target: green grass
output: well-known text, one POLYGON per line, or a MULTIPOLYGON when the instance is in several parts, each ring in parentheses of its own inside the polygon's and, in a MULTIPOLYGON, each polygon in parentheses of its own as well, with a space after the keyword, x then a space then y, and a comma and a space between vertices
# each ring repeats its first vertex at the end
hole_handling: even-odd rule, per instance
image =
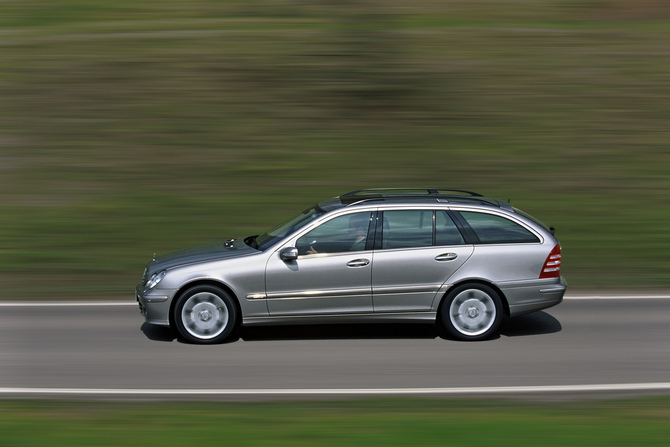
POLYGON ((129 297, 150 255, 262 231, 317 201, 354 189, 385 186, 439 186, 472 190, 506 199, 556 228, 564 249, 564 273, 572 288, 667 289, 670 285, 670 233, 666 230, 670 217, 670 60, 666 57, 670 35, 670 10, 661 2, 621 0, 611 2, 535 1, 366 2, 362 0, 301 2, 267 1, 32 1, 0 3, 0 299, 129 297))
POLYGON ((22 447, 35 446, 116 446, 120 445, 169 446, 220 444, 240 446, 341 446, 400 446, 410 445, 433 446, 516 446, 520 445, 567 446, 665 446, 670 435, 670 401, 666 398, 558 404, 528 404, 499 402, 414 399, 388 399, 291 403, 110 403, 49 401, 41 402, 0 401, 0 446, 22 447))

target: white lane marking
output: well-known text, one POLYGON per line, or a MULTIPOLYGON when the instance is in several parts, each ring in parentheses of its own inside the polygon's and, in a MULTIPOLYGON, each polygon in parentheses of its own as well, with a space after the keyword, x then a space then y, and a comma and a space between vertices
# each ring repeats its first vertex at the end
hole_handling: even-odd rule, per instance
POLYGON ((533 393, 617 391, 653 391, 670 390, 670 382, 660 383, 599 384, 585 385, 529 386, 471 387, 441 388, 406 388, 352 389, 178 389, 174 390, 166 389, 90 389, 68 388, 0 388, 0 395, 89 395, 170 396, 186 395, 229 396, 255 395, 270 396, 295 395, 409 395, 438 394, 443 395, 533 393))
POLYGON ((615 294, 609 295, 588 295, 568 295, 564 297, 564 300, 618 300, 641 299, 670 299, 670 295, 647 295, 643 294, 635 295, 619 295, 615 294))
POLYGON ((0 302, 0 307, 55 307, 100 306, 129 306, 131 305, 136 306, 138 305, 136 301, 111 301, 89 302, 66 302, 56 301, 52 302, 48 301, 36 301, 32 302, 0 302))
MULTIPOLYGON (((56 307, 99 306, 138 306, 136 301, 53 301, 29 301, 23 302, 10 301, 6 302, 0 302, 0 307, 56 307)), ((645 299, 670 299, 670 294, 666 295, 661 294, 651 295, 639 294, 641 295, 591 295, 585 294, 583 295, 566 295, 563 300, 622 300, 645 299)))
MULTIPOLYGON (((8 301, 0 302, 0 307, 57 307, 112 306, 137 306, 137 301, 8 301)), ((643 294, 637 295, 619 295, 615 294, 609 295, 591 295, 586 294, 582 295, 567 295, 562 299, 566 301, 571 300, 579 301, 592 300, 670 300, 670 295, 647 295, 643 294)))

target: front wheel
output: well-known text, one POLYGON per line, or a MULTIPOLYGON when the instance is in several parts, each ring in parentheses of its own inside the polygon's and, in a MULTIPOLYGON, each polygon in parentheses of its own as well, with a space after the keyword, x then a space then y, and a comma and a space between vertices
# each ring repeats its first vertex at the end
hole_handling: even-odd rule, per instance
POLYGON ((448 333, 459 340, 472 341, 487 339, 498 331, 503 315, 501 297, 491 287, 481 284, 463 284, 450 291, 446 297, 441 309, 441 320, 448 333))
POLYGON ((237 322, 237 310, 233 298, 220 288, 212 286, 196 286, 184 292, 178 299, 174 308, 173 318, 178 332, 190 343, 210 344, 221 342, 231 334, 237 322))

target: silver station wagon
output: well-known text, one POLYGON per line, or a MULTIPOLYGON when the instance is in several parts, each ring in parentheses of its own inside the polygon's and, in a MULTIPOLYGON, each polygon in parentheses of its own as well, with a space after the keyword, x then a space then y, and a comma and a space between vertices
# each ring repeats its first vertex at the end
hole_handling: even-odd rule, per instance
POLYGON ((552 229, 506 202, 467 191, 431 188, 427 189, 375 189, 354 191, 317 204, 265 233, 171 253, 149 262, 135 294, 146 323, 173 327, 187 341, 195 343, 215 343, 224 341, 237 326, 285 324, 406 322, 441 324, 452 337, 461 340, 482 340, 497 332, 504 316, 516 316, 554 306, 562 301, 567 285, 560 275, 561 249, 552 229))

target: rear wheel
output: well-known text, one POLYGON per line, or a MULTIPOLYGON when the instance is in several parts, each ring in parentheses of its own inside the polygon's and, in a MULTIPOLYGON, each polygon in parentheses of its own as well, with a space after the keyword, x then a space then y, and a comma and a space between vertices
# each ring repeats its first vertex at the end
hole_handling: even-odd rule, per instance
POLYGON ((234 329, 238 319, 237 310, 233 298, 223 290, 217 287, 204 285, 191 288, 184 292, 178 299, 174 308, 173 318, 177 329, 182 336, 191 343, 208 344, 218 343, 226 339, 234 329))
POLYGON ((502 301, 497 292, 490 287, 483 284, 463 284, 450 291, 446 297, 441 309, 441 320, 448 333, 459 340, 472 341, 487 339, 497 332, 503 318, 502 301))

